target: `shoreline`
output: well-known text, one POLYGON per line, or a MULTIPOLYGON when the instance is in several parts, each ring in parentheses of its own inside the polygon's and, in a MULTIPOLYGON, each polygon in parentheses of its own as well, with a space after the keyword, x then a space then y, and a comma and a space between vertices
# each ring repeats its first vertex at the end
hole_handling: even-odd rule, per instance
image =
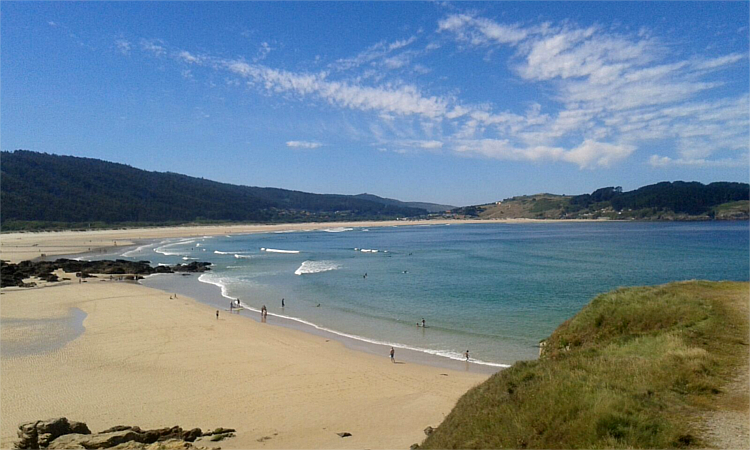
POLYGON ((262 323, 222 312, 217 319, 213 313, 216 308, 189 297, 170 298, 166 292, 133 283, 110 281, 99 278, 81 284, 66 280, 53 289, 3 289, 2 330, 3 345, 13 341, 16 347, 33 349, 35 337, 25 332, 21 322, 36 322, 50 338, 66 336, 75 324, 65 319, 74 314, 83 321, 84 332, 57 349, 40 348, 20 354, 2 354, 2 448, 11 448, 18 423, 49 417, 63 416, 88 423, 94 432, 120 423, 152 428, 176 425, 206 429, 220 426, 237 428, 237 437, 219 443, 224 448, 404 448, 423 439, 425 426, 437 426, 465 391, 486 379, 488 374, 452 370, 404 361, 398 351, 394 365, 384 353, 377 355, 351 349, 338 341, 281 326, 267 327, 262 323), (341 439, 336 432, 350 432, 353 437, 341 439))
POLYGON ((72 231, 15 232, 3 233, 0 242, 0 259, 15 263, 25 260, 33 260, 41 257, 49 259, 66 255, 94 254, 107 256, 112 248, 121 248, 125 246, 141 245, 150 239, 185 238, 204 236, 231 235, 265 233, 281 231, 309 231, 340 227, 378 227, 474 224, 525 224, 548 223, 590 223, 619 222, 610 220, 564 219, 438 219, 434 220, 402 221, 321 222, 262 225, 255 224, 245 225, 225 225, 144 228, 72 231))
MULTIPOLYGON (((430 353, 430 349, 418 349, 397 342, 385 343, 324 328, 300 318, 292 317, 285 317, 272 313, 268 314, 274 318, 274 325, 337 341, 353 350, 373 355, 386 355, 391 346, 397 349, 397 354, 409 362, 432 367, 489 375, 511 366, 507 364, 480 361, 479 363, 454 359, 447 356, 430 353)), ((205 227, 170 227, 159 230, 168 234, 159 237, 133 238, 129 236, 127 241, 120 240, 117 246, 107 246, 70 254, 48 255, 40 259, 52 260, 62 257, 73 259, 114 259, 141 248, 161 244, 165 240, 224 235, 227 230, 223 227, 213 233, 207 233, 205 227), (189 231, 189 235, 175 235, 177 231, 189 231)), ((252 231, 233 234, 261 234, 279 232, 301 232, 340 227, 388 227, 405 225, 412 226, 439 225, 525 223, 550 222, 530 219, 495 220, 386 221, 382 222, 346 222, 324 223, 283 224, 267 226, 252 226, 252 231)), ((225 304, 229 298, 224 296, 221 287, 214 284, 199 281, 198 276, 192 277, 172 276, 166 275, 163 279, 172 279, 165 285, 155 285, 147 280, 144 286, 158 289, 166 293, 176 293, 196 299, 197 302, 227 311, 225 304)), ((243 307, 249 316, 259 321, 253 308, 243 307)), ((148 229, 118 230, 140 234, 148 229)), ((48 232, 28 234, 30 238, 36 235, 46 236, 48 232)), ((70 232, 71 233, 99 233, 96 231, 70 232)))
MULTIPOLYGON (((489 375, 493 374, 511 365, 505 364, 456 360, 442 355, 428 353, 425 349, 415 349, 399 343, 388 344, 372 342, 366 338, 349 336, 343 333, 323 328, 299 318, 285 316, 269 312, 267 324, 284 328, 297 330, 309 334, 322 337, 342 343, 346 348, 374 355, 386 356, 391 345, 397 349, 398 359, 408 362, 437 368, 489 375)), ((198 274, 187 276, 176 274, 157 274, 145 278, 137 283, 147 287, 161 290, 166 293, 175 293, 193 298, 198 302, 218 308, 225 313, 229 313, 225 303, 231 299, 224 296, 220 287, 212 283, 200 281, 198 274)), ((241 312, 236 314, 257 322, 261 322, 258 310, 244 306, 241 312)))

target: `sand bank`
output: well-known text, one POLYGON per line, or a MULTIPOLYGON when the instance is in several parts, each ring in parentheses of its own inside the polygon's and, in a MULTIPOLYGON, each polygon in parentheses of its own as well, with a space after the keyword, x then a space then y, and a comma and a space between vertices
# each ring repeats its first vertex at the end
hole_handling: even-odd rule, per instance
POLYGON ((148 428, 176 425, 206 429, 220 426, 237 428, 237 437, 221 443, 222 448, 405 448, 424 439, 423 428, 438 425, 461 395, 487 376, 407 363, 393 365, 387 358, 350 350, 335 341, 221 312, 217 321, 214 309, 188 298, 171 299, 164 292, 129 283, 92 280, 84 284, 70 283, 47 288, 20 290, 2 289, 0 344, 13 343, 14 354, 0 354, 2 385, 0 404, 2 447, 7 448, 14 440, 17 423, 60 415, 86 422, 94 432, 118 424, 135 424, 148 428), (72 339, 61 348, 34 347, 40 336, 45 340, 72 339), (85 331, 79 335, 69 329, 83 313, 85 331), (341 439, 336 432, 350 432, 353 436, 341 439), (26 334, 23 327, 42 331, 26 334), (17 351, 26 344, 31 351, 17 351))

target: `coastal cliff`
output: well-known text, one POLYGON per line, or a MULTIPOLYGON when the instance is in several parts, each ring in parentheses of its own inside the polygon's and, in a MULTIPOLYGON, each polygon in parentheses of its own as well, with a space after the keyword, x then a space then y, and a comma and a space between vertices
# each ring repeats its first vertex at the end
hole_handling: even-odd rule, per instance
POLYGON ((516 363, 465 394, 444 421, 422 444, 423 448, 702 448, 708 446, 729 448, 739 443, 748 445, 747 423, 748 407, 747 383, 735 383, 748 369, 748 283, 691 281, 652 287, 625 288, 598 296, 574 317, 564 323, 544 342, 539 360, 516 363), (711 417, 719 412, 737 420, 712 421, 711 417), (716 430, 728 423, 736 423, 739 429, 716 430))

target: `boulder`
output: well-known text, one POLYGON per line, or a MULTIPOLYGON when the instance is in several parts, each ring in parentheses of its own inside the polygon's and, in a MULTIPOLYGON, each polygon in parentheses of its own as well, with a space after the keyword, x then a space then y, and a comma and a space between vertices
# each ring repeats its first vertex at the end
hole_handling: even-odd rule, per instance
POLYGON ((64 417, 41 421, 29 422, 19 426, 18 434, 19 440, 16 446, 21 449, 37 449, 41 447, 47 447, 49 443, 61 436, 73 433, 84 435, 88 435, 91 433, 86 424, 81 422, 69 421, 64 417))
POLYGON ((123 443, 133 441, 141 443, 142 435, 131 429, 106 433, 91 434, 87 435, 81 434, 66 434, 55 439, 49 444, 48 449, 63 449, 78 448, 93 449, 110 448, 123 443))

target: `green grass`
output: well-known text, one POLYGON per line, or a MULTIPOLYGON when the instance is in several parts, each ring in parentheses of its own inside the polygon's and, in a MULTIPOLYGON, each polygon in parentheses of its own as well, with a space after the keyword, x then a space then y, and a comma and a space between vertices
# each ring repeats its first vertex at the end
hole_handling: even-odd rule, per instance
POLYGON ((703 411, 713 408, 726 383, 748 363, 748 303, 750 296, 748 283, 698 281, 667 284, 663 286, 620 289, 597 297, 573 318, 562 324, 546 341, 542 358, 536 361, 521 362, 495 375, 463 396, 442 424, 422 444, 423 448, 696 448, 704 446, 697 424, 697 417, 703 411))

